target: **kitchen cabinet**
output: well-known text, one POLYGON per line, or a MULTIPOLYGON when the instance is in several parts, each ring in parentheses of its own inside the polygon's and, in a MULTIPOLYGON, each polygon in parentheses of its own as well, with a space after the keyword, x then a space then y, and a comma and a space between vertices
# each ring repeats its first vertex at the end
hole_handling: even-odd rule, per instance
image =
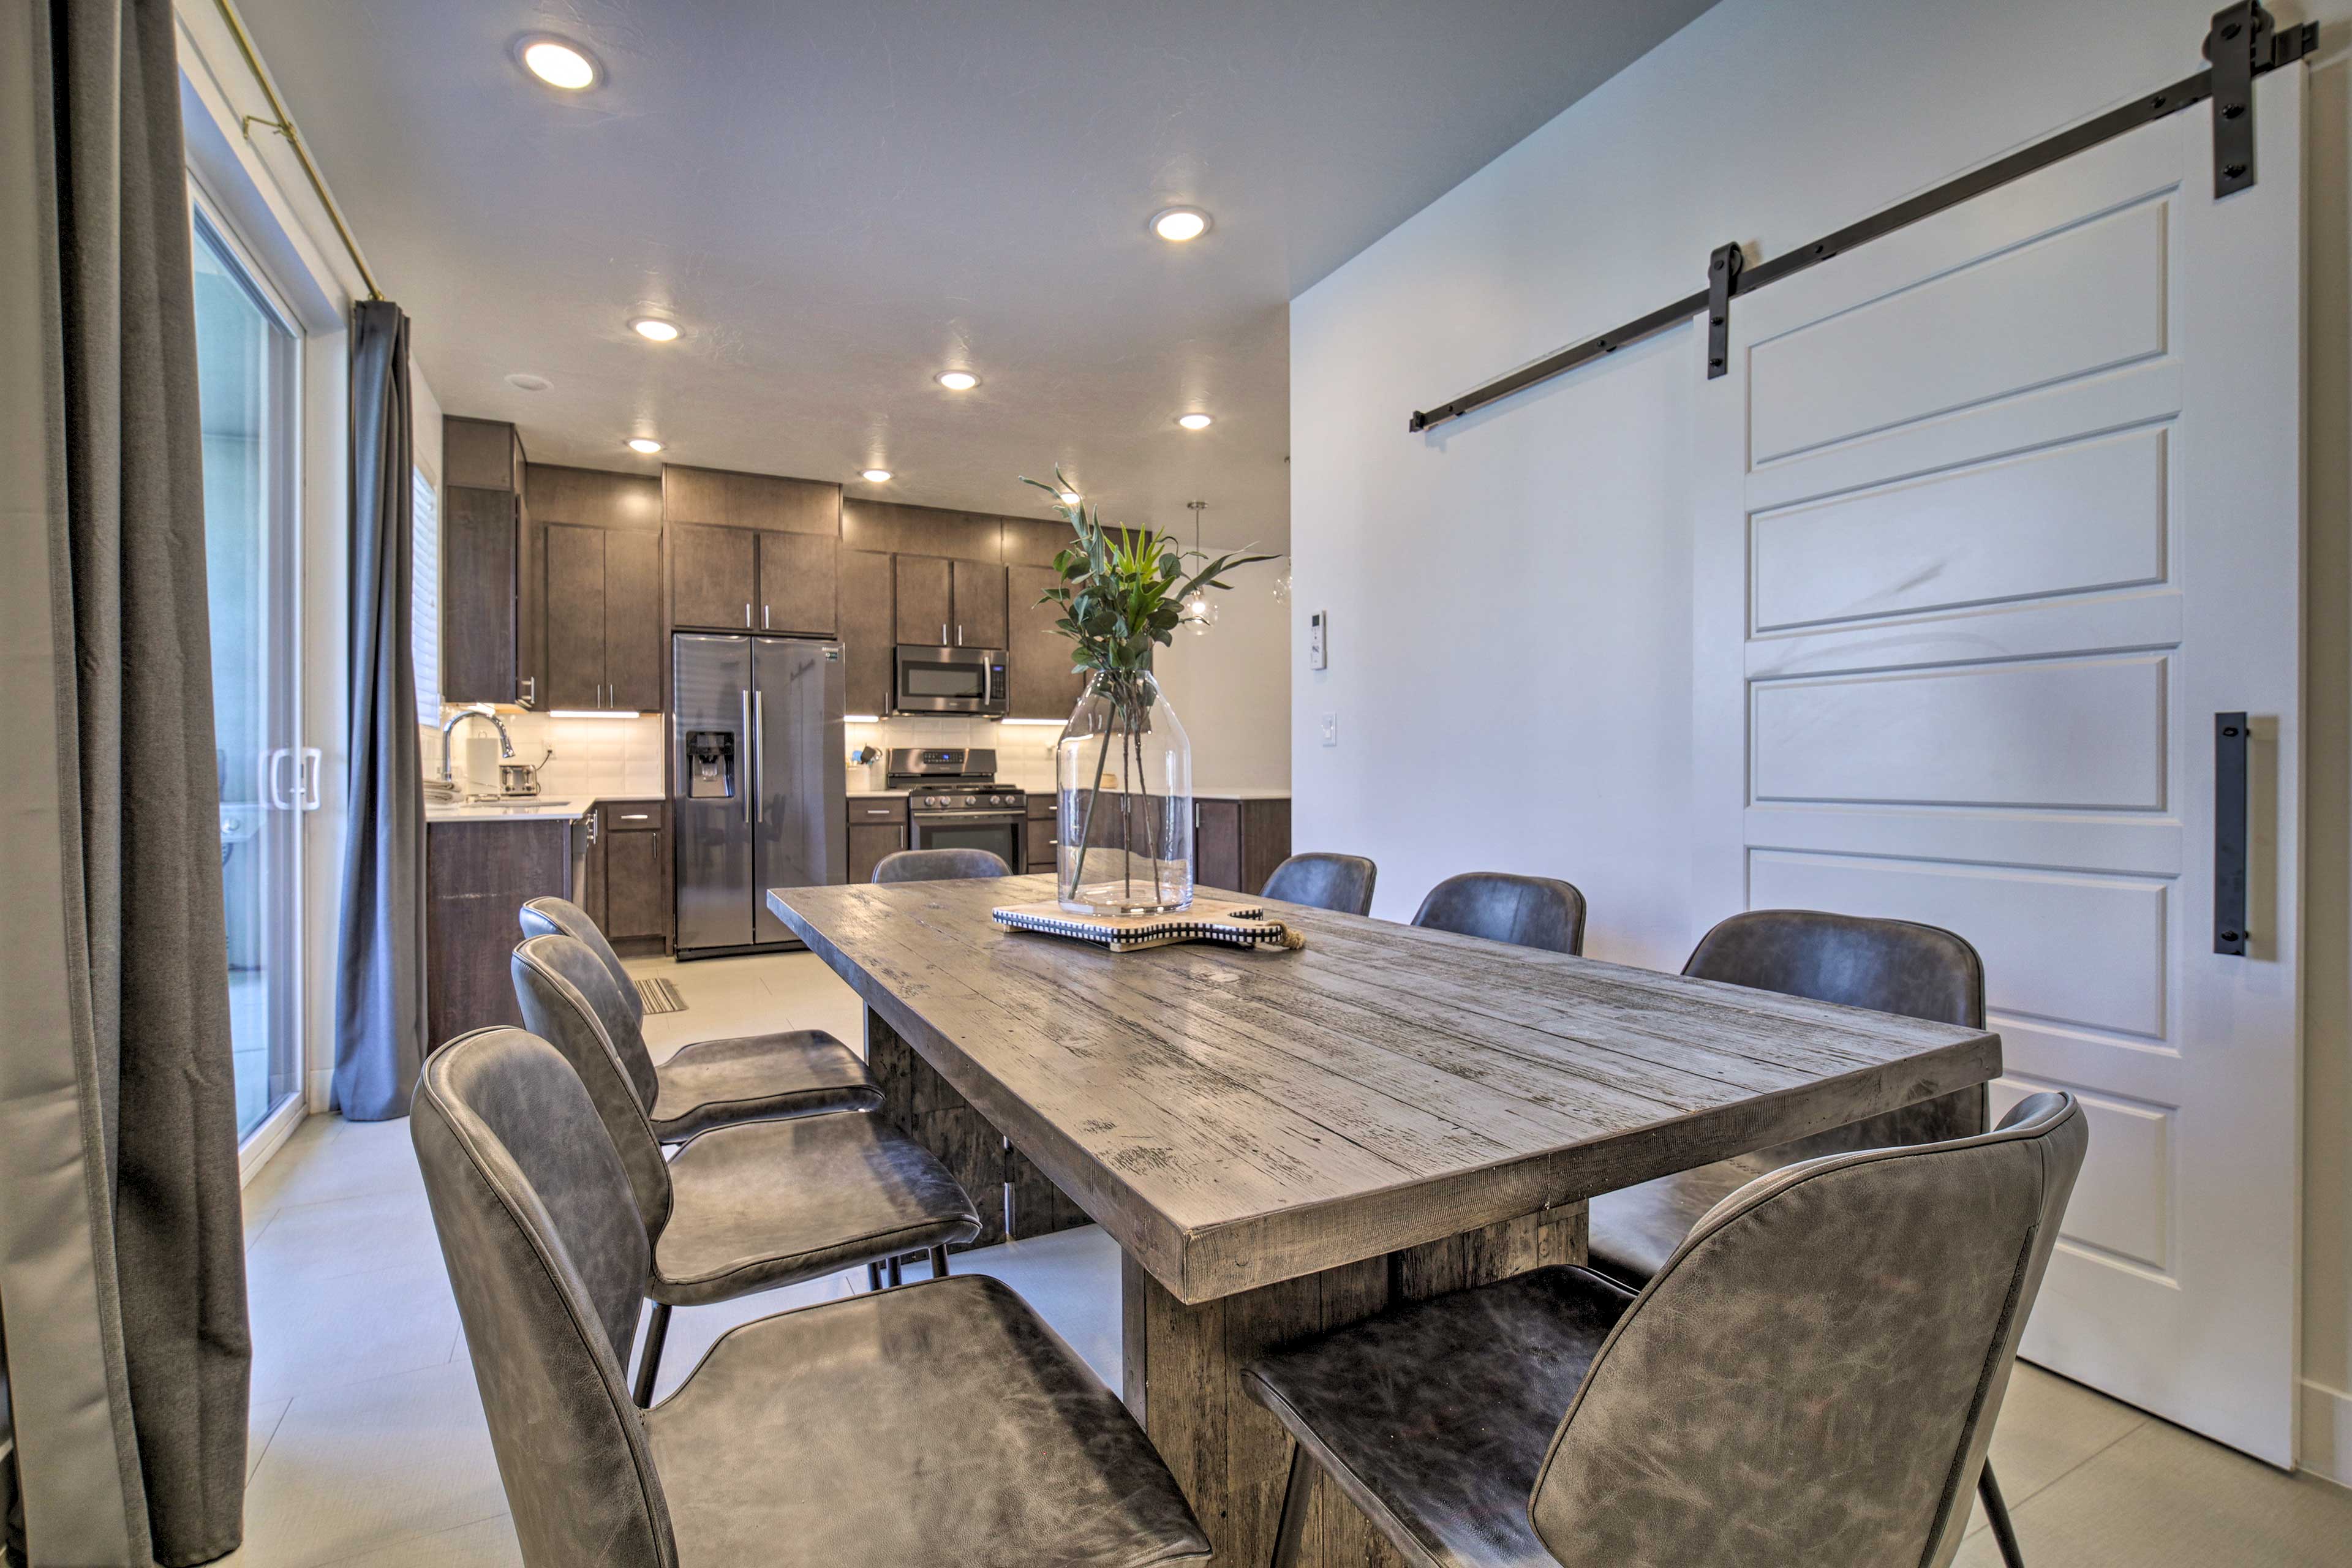
POLYGON ((830 537, 694 523, 670 524, 671 625, 684 628, 770 632, 829 637, 837 631, 838 542, 830 537))
POLYGON ((741 631, 752 629, 759 590, 758 534, 751 530, 672 521, 667 527, 673 626, 741 631))
POLYGON ((1006 571, 1001 563, 907 554, 894 556, 895 623, 898 643, 990 648, 1004 647, 1006 571))
POLYGON ((848 847, 845 880, 852 885, 871 882, 877 866, 886 856, 908 848, 908 828, 903 821, 897 824, 853 822, 848 826, 848 847))
POLYGON ((662 472, 661 515, 666 522, 705 524, 838 539, 843 531, 843 502, 838 483, 670 464, 662 472))
POLYGON ((1051 792, 1033 792, 1027 795, 1027 821, 1024 842, 1025 865, 1021 868, 1029 874, 1046 874, 1057 871, 1056 796, 1051 792))
POLYGON ((551 709, 656 711, 662 705, 658 579, 660 539, 650 532, 551 522, 543 530, 546 612, 544 705, 551 709))
POLYGON ((950 646, 953 611, 952 564, 949 559, 899 554, 893 558, 896 640, 900 645, 950 646))
POLYGON ((585 908, 612 943, 622 952, 667 951, 672 932, 669 857, 663 800, 600 800, 593 808, 585 908))
POLYGON ((522 1023, 509 972, 509 954, 520 937, 516 919, 523 901, 541 896, 583 898, 587 826, 585 819, 533 816, 495 821, 427 821, 425 877, 425 952, 427 1047, 436 1047, 459 1034, 480 1027, 522 1023))
POLYGON ((952 599, 951 630, 954 646, 982 648, 1003 648, 1006 645, 1007 622, 1006 608, 1007 574, 1002 563, 958 559, 951 563, 952 599))
POLYGON ((839 635, 845 647, 845 702, 846 712, 877 717, 890 712, 894 685, 893 558, 886 553, 845 548, 839 552, 839 635))
POLYGON ((1194 879, 1197 886, 1232 890, 1254 897, 1260 893, 1268 876, 1290 853, 1290 801, 1286 798, 1259 799, 1201 796, 1195 798, 1194 879))
POLYGON ((1058 574, 1049 566, 1015 565, 1006 569, 1010 617, 1007 668, 1008 717, 1066 720, 1076 706, 1086 679, 1073 669, 1072 644, 1055 628, 1063 613, 1058 605, 1038 602, 1043 594, 1060 581, 1058 574))
POLYGON ((442 563, 440 568, 440 681, 442 700, 452 703, 515 703, 519 696, 518 559, 520 541, 520 498, 511 490, 451 484, 446 487, 441 500, 442 563))

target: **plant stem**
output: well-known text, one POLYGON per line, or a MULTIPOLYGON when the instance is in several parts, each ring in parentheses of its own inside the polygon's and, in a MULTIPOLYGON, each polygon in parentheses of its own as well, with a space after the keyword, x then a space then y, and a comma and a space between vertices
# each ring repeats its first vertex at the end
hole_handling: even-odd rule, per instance
POLYGON ((1093 786, 1089 793, 1084 826, 1067 889, 1065 897, 1076 902, 1086 857, 1091 842, 1091 827, 1095 807, 1099 796, 1101 783, 1111 739, 1111 732, 1107 729, 1098 755, 1097 766, 1093 786))

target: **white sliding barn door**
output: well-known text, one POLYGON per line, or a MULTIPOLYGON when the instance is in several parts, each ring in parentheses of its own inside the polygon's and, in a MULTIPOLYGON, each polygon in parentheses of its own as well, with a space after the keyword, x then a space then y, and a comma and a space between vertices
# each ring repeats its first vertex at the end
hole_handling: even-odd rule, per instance
POLYGON ((1802 907, 1910 919, 1956 930, 1981 952, 2005 1062, 1992 1113, 2044 1086, 2075 1090, 2089 1112, 2091 1152, 2024 1345, 2032 1360, 2276 1463, 2292 1462, 2295 1408, 2300 1013, 2302 69, 2281 68, 2258 81, 2258 185, 2216 203, 2205 107, 2149 125, 1732 303, 1731 371, 1701 392, 1696 602, 1696 910, 1703 924, 1743 908, 1802 907), (2214 713, 2252 714, 2251 953, 2213 952, 2214 713))

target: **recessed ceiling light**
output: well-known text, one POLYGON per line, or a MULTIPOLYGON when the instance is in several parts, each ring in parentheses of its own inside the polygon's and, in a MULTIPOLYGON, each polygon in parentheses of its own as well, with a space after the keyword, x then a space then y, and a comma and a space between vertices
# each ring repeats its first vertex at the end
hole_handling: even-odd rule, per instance
POLYGON ((1193 412, 1185 414, 1178 417, 1176 423, 1185 430, 1197 431, 1208 428, 1213 422, 1213 416, 1205 413, 1193 412))
POLYGON ((655 438, 640 437, 629 438, 626 443, 629 448, 640 454, 648 455, 658 453, 664 449, 664 443, 655 438))
POLYGON ((540 392, 549 389, 551 384, 547 377, 530 373, 513 373, 504 378, 508 383, 518 389, 529 392, 540 392))
POLYGON ((580 91, 594 84, 600 75, 594 60, 581 47, 554 37, 538 37, 525 41, 519 55, 526 69, 546 84, 568 91, 580 91))
POLYGON ((1058 499, 1062 504, 1074 506, 1079 504, 1082 499, 1081 495, 1076 491, 1065 489, 1058 492, 1058 499))
POLYGON ((660 317, 642 316, 631 320, 629 323, 632 330, 649 341, 659 342, 675 342, 681 334, 681 329, 673 321, 660 317))
POLYGON ((1190 241, 1204 234, 1212 225, 1209 215, 1201 209, 1186 206, 1172 206, 1155 214, 1150 222, 1152 232, 1164 240, 1176 243, 1190 241))
POLYGON ((862 470, 861 479, 876 484, 887 482, 893 477, 890 470, 877 468, 871 468, 862 470))
POLYGON ((971 389, 979 384, 979 378, 967 371, 951 370, 940 373, 935 378, 940 385, 950 391, 964 391, 971 389))

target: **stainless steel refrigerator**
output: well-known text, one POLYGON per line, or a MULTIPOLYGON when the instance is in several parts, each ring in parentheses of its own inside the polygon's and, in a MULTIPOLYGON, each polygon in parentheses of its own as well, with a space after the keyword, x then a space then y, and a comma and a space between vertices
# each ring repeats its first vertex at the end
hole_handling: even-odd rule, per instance
POLYGON ((678 634, 673 637, 671 816, 675 848, 676 943, 680 959, 800 944, 765 905, 768 889, 845 881, 846 834, 843 649, 836 642, 765 637, 678 634))

